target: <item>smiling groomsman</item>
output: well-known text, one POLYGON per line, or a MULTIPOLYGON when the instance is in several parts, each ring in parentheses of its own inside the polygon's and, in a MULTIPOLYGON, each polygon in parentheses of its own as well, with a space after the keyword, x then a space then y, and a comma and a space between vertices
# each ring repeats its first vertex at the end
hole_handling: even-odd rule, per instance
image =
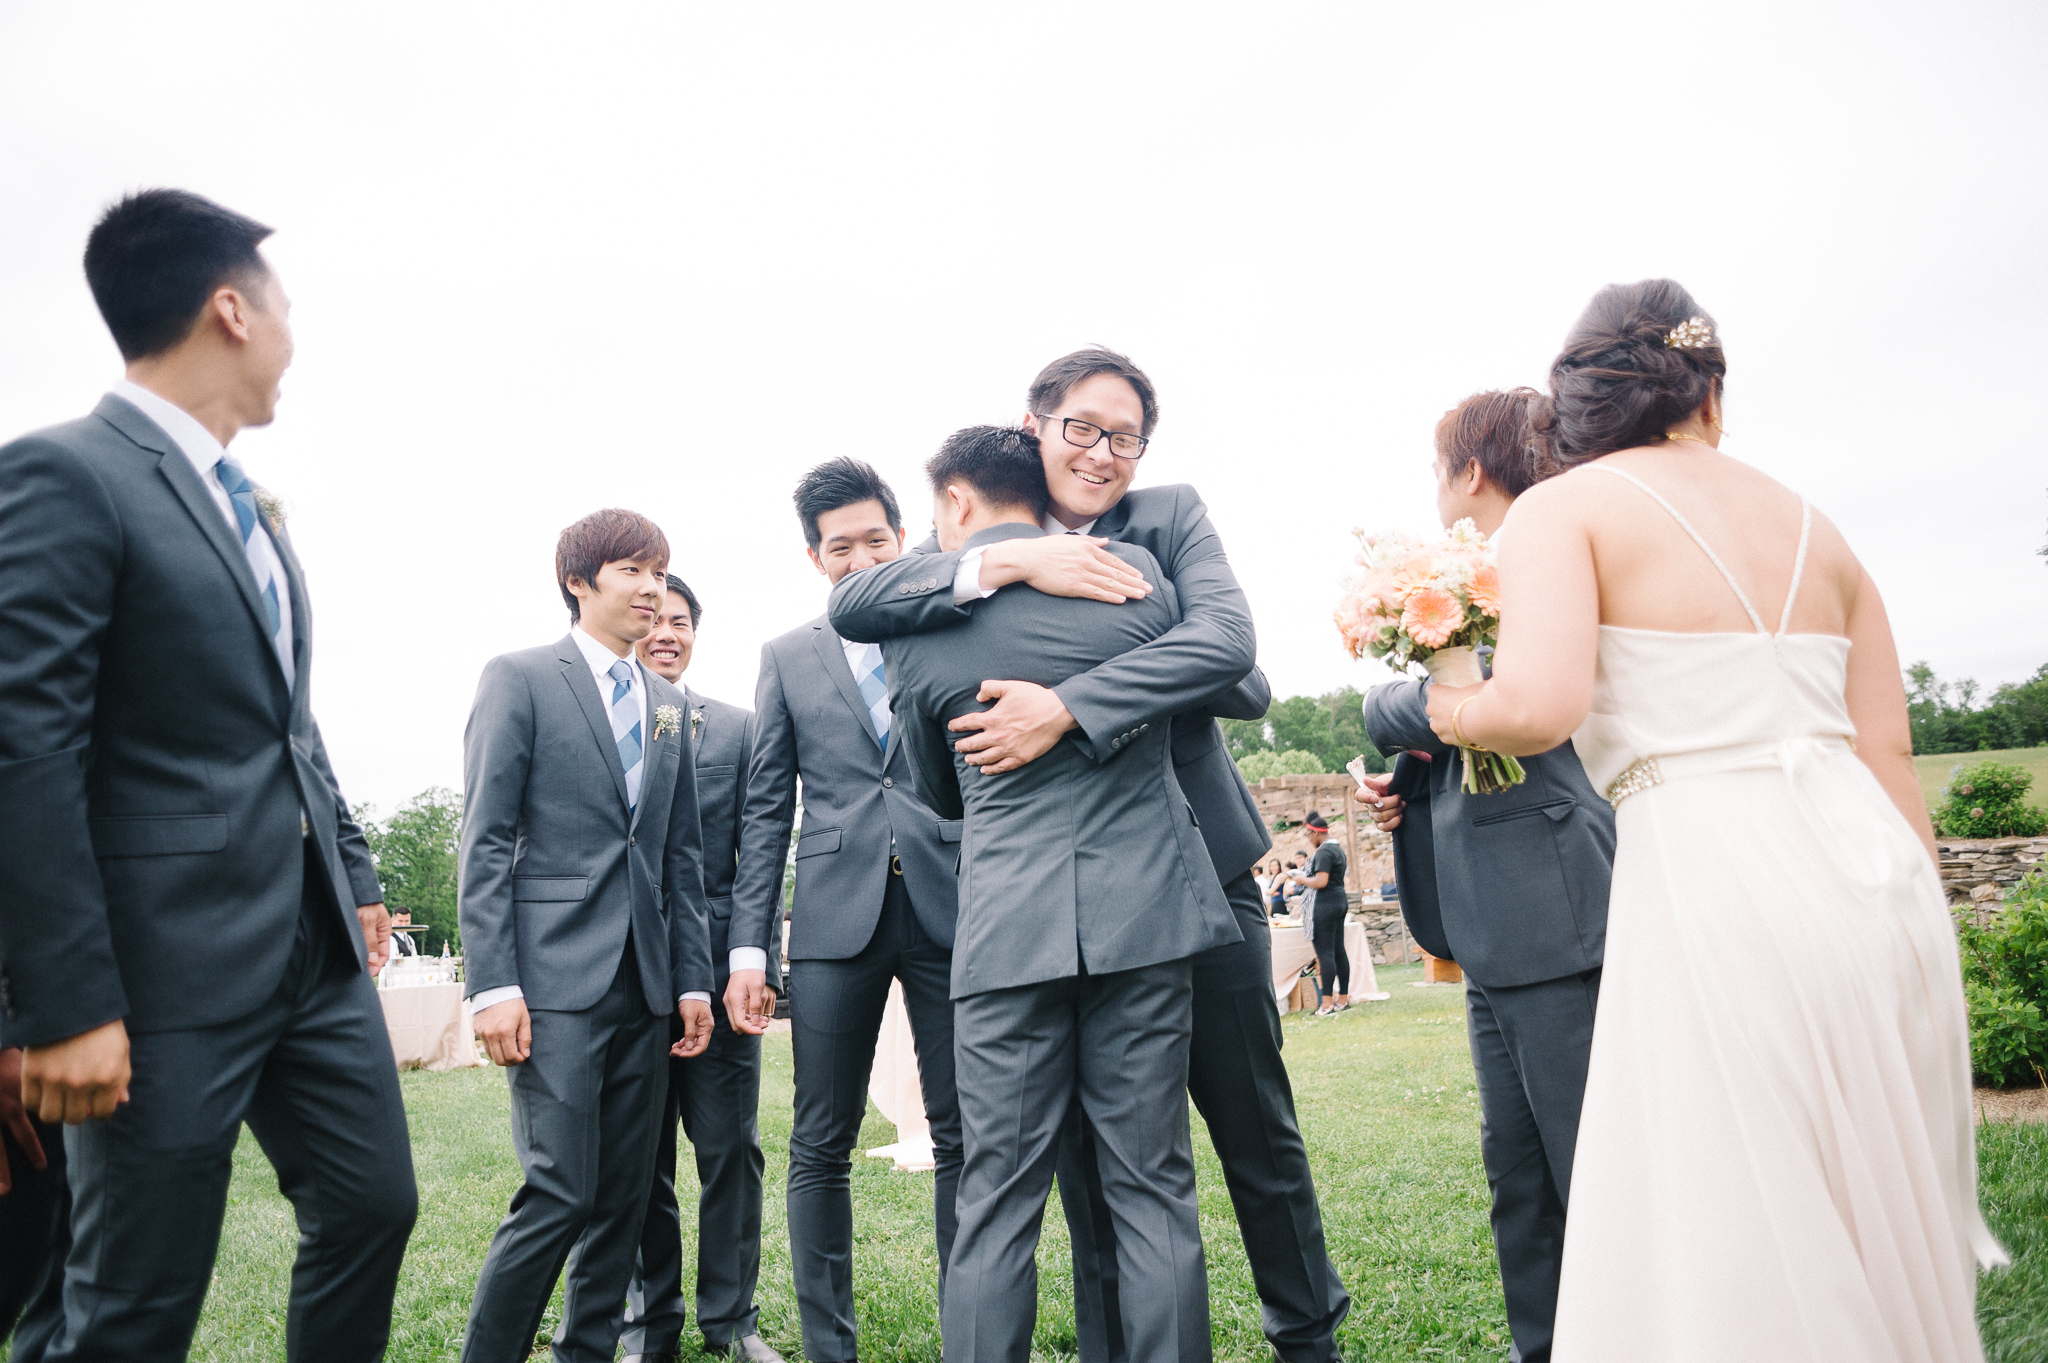
POLYGON ((683 694, 643 668, 633 653, 663 604, 668 541, 646 517, 617 509, 595 512, 561 533, 555 572, 573 627, 554 645, 498 656, 485 666, 465 736, 459 911, 475 1025, 494 1063, 509 1068, 514 1144, 526 1175, 485 1256, 461 1354, 466 1363, 516 1363, 527 1358, 565 1257, 570 1258, 562 1317, 552 1344, 556 1363, 609 1363, 615 1356, 652 1181, 668 1079, 663 1053, 685 1058, 704 1052, 711 1033, 710 992, 714 986, 701 860, 698 803, 683 694), (679 1017, 681 1037, 670 1045, 669 1015, 679 1017))
MULTIPOLYGON (((685 1318, 682 1288, 681 1223, 675 1188, 678 1116, 693 1148, 699 1181, 696 1298, 697 1322, 708 1352, 738 1355, 752 1363, 784 1363, 758 1334, 759 1308, 753 1297, 759 1274, 764 1162, 758 1131, 762 1019, 744 1018, 740 1027, 716 1007, 708 1050, 692 1059, 671 1058, 667 1106, 661 1120, 659 1152, 640 1249, 640 1268, 628 1297, 627 1363, 676 1359, 685 1318)), ((772 1013, 774 992, 779 985, 779 943, 769 938, 738 944, 730 935, 733 884, 739 847, 739 818, 755 734, 752 711, 701 695, 683 684, 702 618, 702 606, 688 585, 671 574, 653 628, 635 649, 644 665, 663 680, 682 688, 694 755, 712 957, 721 996, 733 962, 764 971, 764 1011, 772 1013)), ((679 1018, 670 1029, 680 1039, 679 1018)))

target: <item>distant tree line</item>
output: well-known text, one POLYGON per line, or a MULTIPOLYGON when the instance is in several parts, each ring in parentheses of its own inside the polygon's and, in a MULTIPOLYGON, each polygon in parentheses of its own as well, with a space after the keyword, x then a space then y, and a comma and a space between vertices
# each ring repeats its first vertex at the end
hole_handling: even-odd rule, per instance
POLYGON ((1973 679, 1942 683, 1925 661, 1909 666, 1905 674, 1913 750, 1916 754, 1961 753, 2048 745, 2048 664, 2044 664, 2028 681, 2000 686, 1982 704, 1978 703, 1979 686, 1973 679))
POLYGON ((461 952, 458 912, 458 845, 462 798, 455 791, 435 786, 413 797, 386 819, 377 819, 371 806, 358 807, 356 813, 375 861, 389 910, 411 912, 414 924, 425 924, 429 930, 419 939, 422 953, 439 955, 444 942, 455 954, 461 952))
POLYGON ((1363 755, 1369 772, 1386 772, 1388 761, 1365 735, 1361 691, 1347 687, 1315 697, 1296 696, 1275 702, 1261 721, 1222 720, 1221 725, 1228 749, 1248 781, 1255 782, 1271 775, 1341 773, 1352 759, 1363 755))

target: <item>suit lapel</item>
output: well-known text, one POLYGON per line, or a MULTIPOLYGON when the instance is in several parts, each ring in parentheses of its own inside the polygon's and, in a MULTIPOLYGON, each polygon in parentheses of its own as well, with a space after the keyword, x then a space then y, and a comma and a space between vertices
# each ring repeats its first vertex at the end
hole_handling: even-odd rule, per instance
POLYGON ((639 801, 634 810, 632 824, 636 829, 643 813, 658 800, 662 801, 663 817, 673 797, 673 781, 661 795, 657 795, 651 782, 666 744, 679 744, 679 762, 693 759, 687 740, 689 704, 687 696, 643 667, 642 675, 645 692, 645 743, 643 747, 643 776, 639 801), (674 705, 681 713, 680 725, 671 727, 657 740, 653 735, 660 722, 655 713, 663 705, 674 705))
POLYGON ((601 697, 589 665, 573 638, 566 636, 558 643, 558 659, 563 667, 562 676, 581 708, 612 777, 622 810, 629 804, 623 767, 612 731, 608 710, 601 697))
POLYGON ((842 640, 829 626, 820 624, 811 639, 820 662, 856 718, 861 731, 880 748, 866 702, 862 697, 845 654, 842 640))

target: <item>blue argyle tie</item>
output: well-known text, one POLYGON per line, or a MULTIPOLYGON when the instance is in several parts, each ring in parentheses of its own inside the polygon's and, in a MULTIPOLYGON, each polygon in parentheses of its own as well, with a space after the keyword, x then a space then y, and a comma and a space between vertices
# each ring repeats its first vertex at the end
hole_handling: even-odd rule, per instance
POLYGON ((283 585, 274 578, 268 558, 255 553, 254 538, 261 533, 261 520, 252 485, 240 465, 229 455, 223 454, 214 467, 214 476, 229 496, 234 510, 245 554, 261 592, 273 645, 282 658, 289 650, 281 639, 282 620, 279 602, 283 585))
POLYGON ((636 808, 643 770, 642 708, 633 686, 633 673, 630 663, 622 659, 613 663, 607 673, 615 683, 610 701, 611 723, 625 777, 629 813, 636 808))
POLYGON ((872 725, 885 757, 888 751, 891 723, 891 716, 882 650, 878 644, 868 643, 863 653, 857 683, 863 699, 867 706, 872 725))

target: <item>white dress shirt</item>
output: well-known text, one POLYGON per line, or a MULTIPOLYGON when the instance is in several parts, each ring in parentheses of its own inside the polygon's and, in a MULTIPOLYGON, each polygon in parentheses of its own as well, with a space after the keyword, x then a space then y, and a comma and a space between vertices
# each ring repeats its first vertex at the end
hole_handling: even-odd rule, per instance
MULTIPOLYGON (((132 405, 167 434, 193 468, 220 511, 238 544, 243 542, 239 521, 229 494, 215 476, 215 467, 226 452, 209 430, 181 408, 157 394, 125 378, 117 382, 109 392, 132 405)), ((295 684, 293 614, 284 567, 269 534, 258 534, 245 544, 250 555, 266 567, 279 587, 280 627, 273 641, 288 690, 295 684)))
MULTIPOLYGON (((963 554, 954 580, 953 601, 956 606, 992 596, 996 589, 982 587, 980 580, 980 569, 986 546, 982 545, 968 550, 963 554)), ((1067 528, 1049 509, 1041 521, 1041 527, 1047 534, 1088 534, 1098 518, 1093 518, 1078 527, 1067 528)))
MULTIPOLYGON (((609 688, 616 684, 609 670, 622 659, 607 646, 585 633, 578 624, 571 628, 571 637, 584 657, 599 688, 598 694, 610 709, 609 688)), ((481 991, 470 999, 473 1015, 500 1003, 523 996, 523 987, 513 984, 481 991)), ((637 697, 643 714, 643 726, 647 724, 649 693, 638 657, 630 651, 625 658, 631 673, 629 692, 637 697)), ((679 995, 679 1002, 695 1000, 709 1004, 711 995, 705 991, 686 991, 679 995)), ((649 743, 642 751, 652 750, 649 743)))

